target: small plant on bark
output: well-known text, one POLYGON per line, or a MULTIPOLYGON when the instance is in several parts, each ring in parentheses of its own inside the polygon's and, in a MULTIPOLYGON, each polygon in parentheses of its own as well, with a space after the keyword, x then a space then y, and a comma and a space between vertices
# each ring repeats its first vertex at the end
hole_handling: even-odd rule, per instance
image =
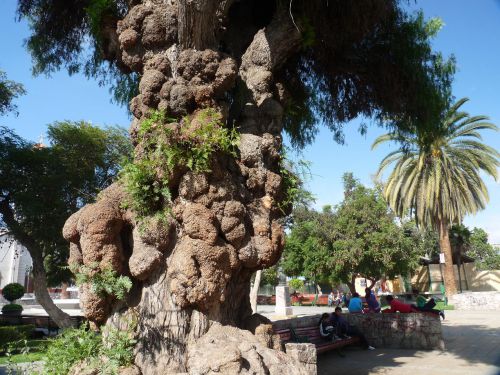
POLYGON ((170 177, 178 170, 187 169, 198 173, 209 172, 213 154, 217 151, 235 156, 239 137, 235 129, 227 130, 222 122, 222 114, 211 108, 207 108, 200 111, 193 118, 185 117, 179 121, 167 117, 163 111, 153 111, 147 119, 142 122, 138 130, 138 135, 141 140, 142 147, 136 153, 134 162, 126 165, 121 174, 122 182, 131 198, 126 204, 138 215, 140 221, 146 217, 162 211, 166 211, 170 205, 171 193, 168 185, 170 177))
POLYGON ((115 270, 112 269, 111 266, 100 269, 97 263, 88 266, 82 265, 74 265, 70 266, 71 271, 75 274, 76 281, 76 285, 89 284, 93 293, 100 295, 106 294, 114 297, 119 300, 123 300, 128 292, 132 288, 132 283, 129 277, 122 275, 118 276, 115 270))

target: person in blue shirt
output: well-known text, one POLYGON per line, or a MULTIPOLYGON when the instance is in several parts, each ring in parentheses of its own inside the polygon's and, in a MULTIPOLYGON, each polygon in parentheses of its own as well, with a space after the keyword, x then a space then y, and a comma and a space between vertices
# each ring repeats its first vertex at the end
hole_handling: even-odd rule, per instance
POLYGON ((350 325, 347 321, 342 315, 342 308, 336 306, 334 313, 331 314, 330 319, 330 324, 336 328, 336 332, 337 336, 343 339, 347 339, 353 336, 356 336, 360 338, 360 341, 363 347, 369 350, 374 350, 375 348, 369 344, 366 338, 362 332, 355 326, 350 325))
POLYGON ((352 297, 349 302, 348 309, 350 313, 362 313, 363 311, 363 306, 362 301, 358 293, 353 293, 352 297))
POLYGON ((377 301, 376 297, 370 288, 366 288, 365 291, 365 300, 368 306, 368 311, 366 312, 370 312, 379 313, 381 309, 380 306, 379 302, 377 301))

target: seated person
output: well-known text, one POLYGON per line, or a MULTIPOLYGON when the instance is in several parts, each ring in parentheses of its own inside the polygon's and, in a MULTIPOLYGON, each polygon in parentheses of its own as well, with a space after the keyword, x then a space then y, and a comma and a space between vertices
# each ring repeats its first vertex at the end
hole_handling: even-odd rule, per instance
POLYGON ((335 334, 335 328, 332 324, 329 318, 329 314, 328 313, 324 313, 321 317, 319 324, 320 336, 324 339, 330 341, 340 340, 339 339, 335 334))
POLYGON ((369 344, 366 338, 360 330, 356 327, 348 324, 347 320, 342 316, 342 310, 340 307, 336 307, 334 312, 330 317, 330 323, 337 328, 336 329, 337 334, 340 338, 345 339, 355 336, 359 337, 363 347, 369 350, 374 350, 375 348, 369 344))
POLYGON ((393 313, 397 312, 404 313, 418 312, 419 310, 413 305, 404 303, 395 299, 392 295, 388 295, 387 294, 386 299, 390 306, 390 308, 388 309, 383 310, 383 313, 393 313))
POLYGON ((363 312, 375 313, 379 313, 381 309, 380 310, 380 305, 376 297, 370 288, 366 288, 365 291, 365 300, 368 306, 368 308, 363 312))
POLYGON ((358 293, 353 293, 352 297, 349 302, 348 309, 350 313, 362 313, 363 311, 363 306, 362 301, 358 293))
POLYGON ((419 290, 417 289, 413 289, 413 294, 416 298, 416 306, 419 311, 432 313, 438 315, 444 320, 445 318, 444 311, 441 311, 433 308, 437 305, 436 304, 433 297, 428 300, 423 296, 419 294, 419 290))

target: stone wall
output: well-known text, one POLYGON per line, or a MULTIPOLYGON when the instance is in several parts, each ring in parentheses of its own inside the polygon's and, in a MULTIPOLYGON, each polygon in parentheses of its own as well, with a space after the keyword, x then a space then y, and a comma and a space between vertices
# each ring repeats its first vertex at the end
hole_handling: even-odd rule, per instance
POLYGON ((287 343, 285 346, 285 350, 288 355, 302 363, 308 372, 308 374, 315 375, 317 374, 317 356, 316 349, 314 344, 306 343, 287 343))
POLYGON ((453 305, 456 310, 500 310, 500 292, 496 291, 497 292, 468 292, 457 294, 453 296, 449 299, 449 304, 453 305))
MULTIPOLYGON (((370 344, 376 347, 414 349, 422 350, 444 349, 441 324, 439 317, 434 315, 419 313, 405 314, 395 313, 393 314, 344 314, 350 324, 355 325, 364 333, 370 344)), ((276 329, 307 327, 318 325, 319 320, 321 315, 310 316, 277 321, 272 324, 276 329)))

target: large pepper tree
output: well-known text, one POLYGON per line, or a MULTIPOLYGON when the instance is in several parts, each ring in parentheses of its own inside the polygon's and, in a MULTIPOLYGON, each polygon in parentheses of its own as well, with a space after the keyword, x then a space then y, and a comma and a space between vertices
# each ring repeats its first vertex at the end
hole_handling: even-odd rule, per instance
POLYGON ((429 37, 436 31, 435 22, 426 24, 420 14, 409 16, 397 0, 317 0, 313 1, 249 0, 19 0, 19 16, 29 18, 33 32, 27 43, 34 57, 35 72, 47 72, 66 66, 71 73, 83 69, 86 74, 113 83, 118 100, 135 94, 129 105, 133 118, 130 131, 135 147, 135 161, 125 168, 119 181, 101 193, 99 200, 77 212, 66 223, 63 234, 71 243, 70 263, 76 272, 87 272, 82 298, 85 315, 97 325, 122 325, 125 317, 136 322, 135 364, 143 374, 184 373, 303 373, 299 365, 277 350, 279 345, 270 333, 270 326, 264 318, 252 314, 249 302, 250 275, 277 262, 283 249, 282 219, 289 213, 294 197, 294 179, 287 170, 282 155, 282 133, 287 131, 294 146, 301 147, 313 140, 320 122, 332 130, 337 141, 342 141, 342 124, 361 115, 390 123, 392 127, 427 126, 446 102, 454 65, 430 50, 429 37), (123 302, 111 293, 95 293, 91 279, 111 270, 132 280, 132 287, 123 302), (140 81, 136 92, 134 76, 140 81))

